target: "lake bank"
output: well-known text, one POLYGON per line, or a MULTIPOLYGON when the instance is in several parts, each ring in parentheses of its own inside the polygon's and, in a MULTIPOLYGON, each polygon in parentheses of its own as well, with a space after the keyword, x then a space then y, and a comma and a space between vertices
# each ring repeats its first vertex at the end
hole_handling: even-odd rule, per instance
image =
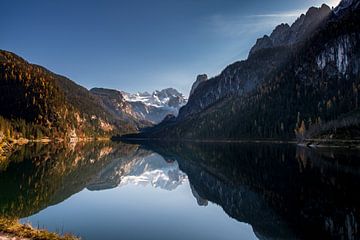
POLYGON ((11 154, 13 152, 18 148, 24 145, 31 144, 44 144, 59 143, 69 145, 73 145, 79 143, 83 143, 95 141, 108 141, 112 140, 110 138, 100 137, 91 137, 86 138, 71 138, 67 139, 61 138, 52 138, 30 139, 23 138, 15 139, 6 139, 4 138, 0 139, 0 170, 5 169, 9 161, 7 161, 8 158, 11 154))
POLYGON ((30 224, 19 224, 18 220, 3 218, 0 217, 0 239, 3 240, 13 239, 20 240, 34 239, 45 240, 76 240, 80 239, 68 234, 66 234, 63 236, 40 229, 33 228, 30 224))
POLYGON ((318 148, 360 148, 360 140, 356 140, 336 139, 305 139, 303 142, 299 143, 299 145, 304 146, 318 148))
POLYGON ((336 148, 360 148, 360 140, 335 139, 305 139, 300 142, 294 139, 171 139, 149 138, 133 138, 115 137, 111 139, 114 141, 120 141, 132 143, 138 143, 150 141, 159 142, 165 141, 170 142, 183 142, 206 143, 261 143, 284 144, 295 144, 301 146, 317 148, 325 148, 329 147, 336 148))

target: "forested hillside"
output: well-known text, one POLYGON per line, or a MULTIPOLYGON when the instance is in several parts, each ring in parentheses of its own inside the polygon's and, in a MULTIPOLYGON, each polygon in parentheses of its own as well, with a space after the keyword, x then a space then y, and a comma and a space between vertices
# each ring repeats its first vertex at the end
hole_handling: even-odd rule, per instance
POLYGON ((72 81, 62 76, 53 73, 40 66, 29 63, 13 53, 1 50, 0 55, 0 129, 4 138, 20 138, 37 139, 45 137, 53 138, 100 137, 110 136, 114 134, 121 134, 137 131, 134 126, 108 112, 103 108, 101 100, 86 89, 78 85, 72 81))

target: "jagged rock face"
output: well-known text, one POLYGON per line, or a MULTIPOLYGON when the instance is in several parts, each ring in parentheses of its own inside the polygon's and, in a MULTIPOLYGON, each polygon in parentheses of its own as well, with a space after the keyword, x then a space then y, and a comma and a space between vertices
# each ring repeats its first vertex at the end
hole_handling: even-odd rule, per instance
POLYGON ((254 90, 258 84, 259 84, 274 70, 279 66, 281 66, 287 59, 290 51, 286 48, 281 47, 274 50, 266 50, 260 54, 255 54, 245 61, 237 62, 229 66, 218 76, 210 79, 202 84, 201 83, 201 88, 196 91, 190 96, 187 104, 180 109, 178 118, 183 119, 188 116, 199 112, 223 98, 234 95, 239 96, 246 94, 254 90))
POLYGON ((98 88, 94 88, 89 91, 101 99, 105 108, 117 117, 121 118, 136 124, 138 127, 142 127, 161 122, 168 114, 177 115, 179 108, 185 104, 186 100, 184 96, 176 90, 172 88, 165 89, 160 91, 155 91, 151 94, 147 92, 134 94, 131 94, 111 89, 98 88))
POLYGON ((142 102, 147 105, 150 106, 161 107, 170 106, 175 107, 179 107, 185 104, 186 100, 184 96, 179 92, 175 89, 171 88, 167 88, 160 91, 156 90, 151 94, 147 92, 134 94, 123 92, 122 93, 127 102, 142 102))
POLYGON ((330 7, 324 4, 319 8, 313 7, 309 9, 305 15, 303 13, 291 26, 291 27, 287 24, 282 24, 276 27, 270 36, 270 37, 266 35, 262 38, 258 39, 256 43, 250 51, 250 55, 251 55, 262 49, 275 47, 282 46, 288 46, 296 44, 310 36, 313 31, 322 23, 331 12, 330 7))
POLYGON ((158 107, 157 107, 143 103, 143 102, 138 101, 136 102, 129 102, 129 103, 132 107, 135 113, 137 118, 149 121, 153 123, 158 123, 162 121, 168 114, 176 114, 177 116, 178 110, 174 108, 158 107))
POLYGON ((354 10, 360 7, 360 1, 356 0, 342 0, 338 6, 333 11, 335 15, 339 15, 338 16, 343 14, 350 10, 354 10))
POLYGON ((103 101, 108 109, 115 113, 117 115, 123 115, 125 114, 123 113, 132 114, 131 106, 128 105, 121 93, 121 92, 114 90, 110 89, 98 88, 92 88, 94 89, 89 90, 94 94, 100 97, 103 101))
POLYGON ((324 71, 330 75, 335 75, 337 74, 346 75, 346 73, 354 74, 354 75, 359 73, 360 66, 359 57, 352 56, 356 53, 356 46, 358 46, 357 39, 359 39, 359 34, 352 34, 350 35, 344 35, 337 38, 327 43, 323 51, 317 56, 316 61, 317 65, 320 70, 324 71), (358 35, 358 37, 355 36, 358 35))
POLYGON ((171 88, 167 88, 160 91, 156 90, 153 94, 153 96, 155 99, 159 99, 161 105, 167 104, 168 106, 177 108, 181 106, 186 103, 185 97, 179 92, 175 89, 171 88))
POLYGON ((130 104, 137 119, 140 119, 152 122, 153 123, 158 123, 162 121, 168 114, 173 114, 171 115, 177 116, 179 110, 187 101, 185 97, 175 89, 171 88, 167 88, 160 91, 156 90, 151 94, 147 92, 141 93, 132 94, 124 92, 122 93, 129 105, 130 104))
POLYGON ((269 39, 270 39, 273 46, 280 46, 284 44, 284 42, 287 42, 289 38, 291 33, 291 29, 289 25, 287 24, 279 24, 271 34, 269 39))
MULTIPOLYGON (((294 125, 296 129, 299 122, 303 121, 307 123, 306 128, 319 128, 325 123, 337 121, 341 121, 340 116, 347 114, 354 118, 353 113, 359 109, 360 97, 358 93, 360 88, 359 79, 360 53, 359 49, 360 38, 358 2, 354 2, 350 7, 341 10, 341 15, 330 14, 328 18, 314 30, 311 36, 306 34, 306 40, 292 46, 281 46, 261 49, 250 55, 247 60, 235 63, 227 67, 220 75, 201 84, 201 88, 194 92, 190 97, 187 105, 180 109, 179 115, 176 120, 166 124, 161 124, 143 134, 142 136, 177 138, 216 139, 267 138, 279 137, 284 138, 295 138, 294 125)), ((324 15, 328 12, 328 8, 324 5, 321 9, 311 8, 306 15, 299 18, 291 28, 298 29, 300 25, 308 25, 312 30, 313 22, 306 20, 320 12, 324 15)), ((273 36, 281 43, 281 32, 285 32, 289 29, 285 24, 274 30, 273 36)))
POLYGON ((323 22, 332 10, 327 5, 323 5, 319 8, 310 8, 305 15, 301 15, 291 27, 287 24, 282 24, 276 27, 270 36, 265 36, 257 41, 256 45, 251 49, 248 60, 235 63, 226 68, 219 76, 206 81, 201 87, 201 91, 192 91, 187 105, 180 110, 179 119, 183 119, 187 116, 201 111, 223 98, 233 95, 238 96, 242 96, 252 91, 268 76, 277 68, 286 62, 291 51, 290 47, 295 44, 309 37, 314 30, 323 22))
POLYGON ((190 93, 189 97, 190 96, 191 96, 201 83, 202 83, 208 80, 208 76, 205 74, 200 74, 202 75, 198 75, 195 82, 193 83, 190 93))
POLYGON ((266 35, 261 38, 257 39, 256 43, 252 48, 250 52, 250 55, 262 49, 272 48, 273 47, 273 43, 270 37, 266 35))

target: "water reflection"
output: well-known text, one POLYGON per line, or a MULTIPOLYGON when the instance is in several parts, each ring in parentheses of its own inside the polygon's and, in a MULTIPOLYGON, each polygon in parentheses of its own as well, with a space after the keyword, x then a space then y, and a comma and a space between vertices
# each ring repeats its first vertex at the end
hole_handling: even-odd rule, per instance
MULTIPOLYGON (((71 146, 35 145, 22 148, 12 154, 7 168, 0 173, 0 211, 2 215, 16 216, 21 218, 33 215, 38 219, 47 214, 45 208, 55 204, 61 212, 72 211, 71 202, 61 205, 60 203, 74 194, 80 199, 86 196, 86 201, 91 202, 92 198, 105 197, 109 193, 99 190, 128 189, 128 192, 113 191, 111 197, 118 200, 111 203, 111 209, 118 208, 120 212, 126 212, 134 199, 128 199, 126 194, 132 195, 134 190, 130 186, 143 186, 145 190, 135 194, 143 194, 134 200, 141 204, 142 216, 154 211, 159 215, 167 211, 173 214, 187 214, 188 227, 178 220, 178 224, 184 234, 172 239, 180 239, 188 234, 199 239, 217 239, 215 232, 216 227, 200 229, 198 221, 189 219, 201 219, 205 225, 218 224, 225 231, 221 232, 221 239, 249 238, 253 235, 243 235, 245 226, 236 226, 229 220, 214 221, 224 217, 218 213, 211 218, 195 216, 205 213, 193 211, 184 195, 191 194, 193 203, 208 211, 214 207, 213 203, 219 205, 228 216, 240 222, 251 224, 253 233, 260 239, 358 239, 360 236, 358 228, 360 204, 360 196, 357 192, 360 185, 360 153, 355 150, 317 150, 284 144, 180 143, 171 142, 167 143, 150 142, 135 144, 101 142, 88 144, 79 144, 71 146), (149 190, 149 187, 167 192, 166 198, 174 200, 168 208, 161 207, 149 210, 146 206, 151 198, 162 201, 152 195, 162 196, 162 192, 149 190), (183 201, 182 207, 176 207, 177 201, 183 201), (97 194, 89 195, 84 189, 97 194), (235 230, 241 227, 241 232, 235 230)), ((155 235, 156 228, 168 224, 165 220, 151 222, 151 229, 146 230, 150 223, 136 218, 144 228, 144 233, 155 235)), ((131 223, 131 215, 115 216, 115 212, 107 212, 106 217, 113 222, 121 222, 125 225, 131 223)), ((90 233, 86 239, 98 239, 92 228, 82 226, 81 231, 74 222, 72 231, 90 233)), ((93 206, 99 206, 93 214, 105 214, 107 208, 94 200, 93 206)), ((142 237, 124 233, 125 239, 142 237)), ((168 231, 176 232, 178 228, 168 226, 168 231)), ((118 230, 116 226, 107 232, 118 230)), ((107 239, 112 239, 109 232, 107 239)), ((175 226, 177 220, 172 220, 175 226)))
POLYGON ((124 161, 124 158, 120 158, 110 164, 105 168, 101 170, 99 174, 95 178, 87 187, 90 190, 101 190, 113 188, 119 186, 124 186, 128 184, 140 185, 145 186, 149 184, 154 187, 158 187, 167 190, 174 190, 178 186, 182 184, 186 176, 179 168, 177 161, 171 161, 167 162, 150 151, 139 150, 136 155, 132 155, 130 158, 126 157, 128 161, 124 161))
POLYGON ((0 214, 8 216, 25 217, 33 214, 49 206, 61 202, 84 188, 93 180, 93 176, 119 156, 126 156, 130 159, 137 154, 137 145, 115 144, 104 142, 98 142, 96 143, 81 143, 74 145, 66 145, 38 144, 21 147, 10 156, 9 163, 6 169, 0 172, 0 187, 1 191, 0 200, 0 214))
POLYGON ((313 239, 356 239, 360 238, 358 227, 359 218, 360 196, 358 192, 360 184, 359 151, 342 150, 338 149, 323 150, 298 147, 291 145, 257 144, 204 144, 184 143, 164 145, 156 145, 148 143, 149 148, 154 149, 166 158, 175 159, 179 162, 180 168, 185 171, 198 194, 203 198, 219 204, 228 215, 242 222, 250 223, 259 238, 271 238, 292 239, 296 238, 313 239))

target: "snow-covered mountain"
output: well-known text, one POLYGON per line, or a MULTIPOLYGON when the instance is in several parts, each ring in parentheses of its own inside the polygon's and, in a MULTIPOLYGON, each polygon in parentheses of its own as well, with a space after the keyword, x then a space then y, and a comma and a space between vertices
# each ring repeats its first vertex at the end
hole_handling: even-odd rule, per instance
POLYGON ((180 108, 186 104, 187 100, 183 95, 173 88, 169 88, 159 91, 155 91, 151 94, 147 92, 133 94, 112 89, 98 88, 94 88, 89 91, 100 99, 104 108, 117 118, 123 119, 134 124, 137 128, 141 128, 161 122, 168 114, 177 116, 180 108))
POLYGON ((145 105, 157 107, 172 107, 176 108, 180 107, 186 103, 186 100, 183 94, 172 88, 168 88, 160 91, 156 90, 151 94, 147 92, 142 92, 144 93, 139 92, 134 94, 123 92, 122 93, 125 99, 129 102, 143 102, 145 105))
POLYGON ((177 116, 179 110, 182 106, 186 104, 187 100, 183 94, 172 88, 168 88, 160 91, 157 90, 152 93, 151 94, 147 92, 131 94, 132 93, 122 92, 124 99, 131 105, 134 112, 135 112, 136 118, 149 121, 155 123, 159 123, 169 114, 177 116))

